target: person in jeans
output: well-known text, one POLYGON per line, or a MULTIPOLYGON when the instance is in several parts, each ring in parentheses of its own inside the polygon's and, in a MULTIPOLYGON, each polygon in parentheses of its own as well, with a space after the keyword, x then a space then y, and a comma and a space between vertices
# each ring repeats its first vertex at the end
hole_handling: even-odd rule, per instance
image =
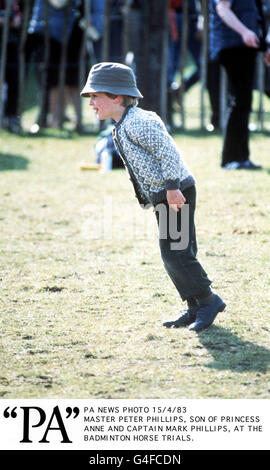
POLYGON ((261 50, 265 51, 265 62, 270 65, 270 52, 265 41, 265 28, 261 0, 210 0, 210 55, 212 59, 218 59, 221 65, 225 68, 228 79, 229 102, 227 122, 225 128, 222 152, 222 161, 221 166, 227 169, 247 169, 254 170, 262 167, 250 161, 249 140, 249 120, 252 104, 252 94, 257 52, 261 50))
POLYGON ((113 131, 114 143, 128 172, 139 202, 144 207, 154 206, 159 226, 161 256, 165 267, 183 301, 187 301, 188 307, 187 312, 175 321, 165 322, 163 326, 170 327, 189 326, 189 330, 200 331, 212 324, 217 314, 225 309, 225 304, 220 297, 212 292, 210 280, 196 257, 197 248, 194 218, 196 195, 195 180, 180 155, 174 141, 168 133, 165 125, 156 113, 138 108, 138 99, 143 97, 137 87, 135 76, 131 68, 119 63, 104 62, 94 65, 91 69, 81 96, 90 98, 90 105, 100 120, 112 119, 116 122, 113 131), (183 244, 182 235, 186 228, 185 240, 183 244))

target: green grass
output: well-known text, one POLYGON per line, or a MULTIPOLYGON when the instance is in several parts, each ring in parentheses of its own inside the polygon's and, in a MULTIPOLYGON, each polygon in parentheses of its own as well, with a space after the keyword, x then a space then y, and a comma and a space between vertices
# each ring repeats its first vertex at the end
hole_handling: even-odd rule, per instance
MULTIPOLYGON (((209 329, 198 334, 182 329, 167 330, 162 325, 163 320, 177 317, 183 305, 164 270, 160 259, 155 221, 152 211, 143 211, 138 205, 125 172, 121 170, 105 173, 80 170, 79 163, 94 160, 93 147, 95 136, 80 136, 71 131, 48 131, 37 137, 12 135, 2 131, 0 135, 0 194, 1 202, 0 225, 0 305, 1 309, 0 396, 6 398, 268 398, 270 390, 269 266, 270 262, 270 188, 269 135, 254 133, 251 139, 252 158, 265 166, 261 172, 226 172, 220 168, 221 136, 194 131, 191 109, 189 130, 174 137, 181 153, 197 180, 198 200, 196 220, 199 249, 198 257, 213 281, 213 288, 224 297, 228 307, 209 329), (112 223, 103 224, 104 207, 113 212, 112 223)), ((28 114, 25 121, 33 119, 28 114)))

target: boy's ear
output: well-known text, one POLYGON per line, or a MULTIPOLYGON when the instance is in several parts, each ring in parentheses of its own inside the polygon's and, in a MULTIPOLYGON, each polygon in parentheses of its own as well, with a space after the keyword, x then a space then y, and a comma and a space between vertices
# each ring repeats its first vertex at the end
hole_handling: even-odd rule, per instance
POLYGON ((114 102, 117 104, 121 104, 122 100, 122 95, 118 95, 114 98, 114 102))

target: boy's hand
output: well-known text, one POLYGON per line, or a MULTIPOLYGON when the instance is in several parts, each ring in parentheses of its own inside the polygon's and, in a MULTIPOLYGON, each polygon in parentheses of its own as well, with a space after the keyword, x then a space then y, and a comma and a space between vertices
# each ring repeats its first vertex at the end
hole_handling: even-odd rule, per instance
POLYGON ((167 190, 167 200, 170 207, 176 211, 179 211, 185 203, 187 201, 181 191, 177 189, 178 190, 167 190))

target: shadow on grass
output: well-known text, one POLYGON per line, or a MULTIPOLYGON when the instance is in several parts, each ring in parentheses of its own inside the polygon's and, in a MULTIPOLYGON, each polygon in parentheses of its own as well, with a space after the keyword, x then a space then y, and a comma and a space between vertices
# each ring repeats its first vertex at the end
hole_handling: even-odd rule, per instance
POLYGON ((19 170, 27 170, 29 162, 29 160, 23 156, 5 153, 0 153, 0 171, 19 170))
POLYGON ((249 341, 243 341, 229 330, 215 325, 208 330, 200 333, 198 336, 201 343, 213 357, 213 361, 205 366, 221 370, 224 369, 228 369, 239 372, 255 371, 265 373, 269 367, 270 361, 270 350, 249 341))

